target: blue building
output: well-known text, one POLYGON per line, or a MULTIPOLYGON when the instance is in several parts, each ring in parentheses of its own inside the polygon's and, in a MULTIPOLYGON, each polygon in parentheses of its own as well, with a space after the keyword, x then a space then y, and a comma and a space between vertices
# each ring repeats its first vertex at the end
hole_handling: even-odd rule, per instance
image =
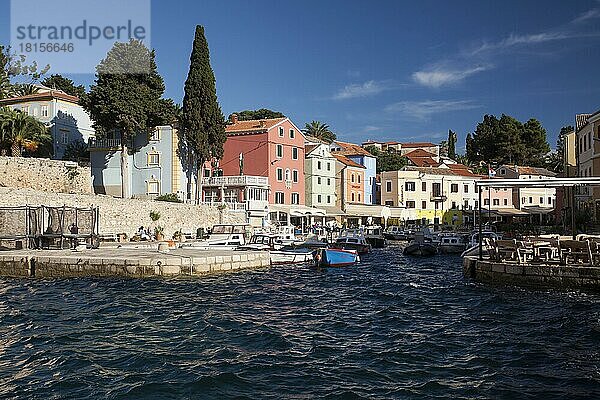
POLYGON ((86 111, 80 106, 78 97, 69 95, 59 90, 48 88, 42 85, 36 85, 38 92, 32 94, 0 100, 0 106, 6 106, 34 117, 49 127, 53 140, 53 159, 62 159, 67 146, 74 142, 80 142, 87 143, 89 139, 95 137, 95 131, 92 126, 92 121, 86 111))
POLYGON ((179 147, 177 130, 171 126, 159 126, 150 134, 138 134, 134 139, 132 145, 134 151, 127 155, 127 176, 125 176, 125 182, 126 194, 122 193, 121 176, 121 142, 119 137, 113 137, 98 139, 92 138, 89 143, 91 168, 95 193, 121 197, 152 198, 166 194, 175 193, 184 201, 186 190, 186 173, 178 152, 179 147))
POLYGON ((364 204, 378 204, 377 199, 377 180, 376 176, 377 166, 377 158, 359 145, 339 141, 335 141, 330 144, 330 149, 333 153, 343 155, 353 161, 365 167, 364 200, 364 204))

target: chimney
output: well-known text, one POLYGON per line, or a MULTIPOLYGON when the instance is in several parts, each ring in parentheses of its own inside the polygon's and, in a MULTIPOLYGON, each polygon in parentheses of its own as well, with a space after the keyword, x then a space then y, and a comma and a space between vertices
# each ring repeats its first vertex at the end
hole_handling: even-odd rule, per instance
POLYGON ((238 115, 235 113, 234 113, 230 115, 230 121, 232 124, 236 124, 238 121, 238 115))
POLYGON ((262 128, 266 127, 266 120, 260 120, 259 123, 260 128, 262 128))

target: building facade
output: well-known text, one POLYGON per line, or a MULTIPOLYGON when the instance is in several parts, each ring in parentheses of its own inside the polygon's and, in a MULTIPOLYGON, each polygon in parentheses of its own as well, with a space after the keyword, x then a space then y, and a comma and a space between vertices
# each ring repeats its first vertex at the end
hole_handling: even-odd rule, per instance
MULTIPOLYGON (((543 214, 554 209, 556 198, 556 188, 516 188, 512 190, 513 200, 513 204, 515 208, 535 213, 538 211, 543 214)), ((508 179, 521 179, 525 180, 554 178, 556 174, 544 168, 533 167, 512 165, 501 165, 496 172, 496 177, 508 179)))
POLYGON ((288 205, 305 205, 304 138, 301 130, 297 128, 289 118, 283 118, 242 121, 238 120, 237 115, 233 114, 226 128, 227 139, 224 145, 224 154, 220 162, 220 167, 224 176, 232 176, 247 175, 267 177, 270 187, 269 204, 288 205))
POLYGON ((364 191, 361 197, 364 204, 376 204, 377 196, 377 158, 363 148, 355 144, 339 141, 335 141, 330 144, 330 148, 333 154, 338 155, 342 155, 364 167, 364 181, 363 183, 364 191))
POLYGON ((80 106, 78 97, 69 95, 59 90, 51 89, 37 84, 38 92, 33 94, 0 100, 0 106, 6 106, 34 117, 49 127, 53 140, 53 159, 62 159, 68 145, 77 142, 87 143, 95 134, 89 114, 80 106))
POLYGON ((336 195, 336 158, 330 153, 328 144, 320 144, 316 145, 309 145, 305 146, 305 174, 306 206, 321 208, 325 207, 330 208, 335 207, 337 198, 336 195))
MULTIPOLYGON (((600 176, 600 110, 592 114, 581 114, 576 117, 575 147, 577 176, 582 177, 595 177, 600 176)), ((580 208, 587 207, 591 209, 597 219, 600 214, 600 188, 587 186, 583 187, 578 187, 575 194, 577 204, 580 208)))
POLYGON ((342 210, 346 210, 348 204, 365 204, 364 198, 365 172, 366 168, 343 155, 338 154, 334 154, 336 161, 336 191, 337 195, 336 202, 336 206, 342 210))
MULTIPOLYGON (((187 180, 183 164, 178 155, 178 139, 177 130, 171 126, 159 126, 150 134, 138 134, 130 147, 133 151, 128 154, 126 159, 128 172, 125 180, 129 197, 144 198, 152 198, 166 194, 174 193, 183 201, 185 197, 187 180)), ((123 198, 121 179, 121 138, 109 138, 101 139, 91 138, 89 142, 91 169, 95 194, 104 194, 123 198)))

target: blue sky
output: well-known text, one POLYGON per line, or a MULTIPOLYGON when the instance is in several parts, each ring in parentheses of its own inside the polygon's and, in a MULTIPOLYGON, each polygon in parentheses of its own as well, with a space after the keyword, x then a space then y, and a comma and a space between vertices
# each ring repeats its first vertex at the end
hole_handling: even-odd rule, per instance
MULTIPOLYGON (((195 25, 204 25, 211 52, 211 60, 217 81, 218 97, 225 115, 241 109, 269 108, 283 112, 301 127, 309 120, 325 121, 341 139, 360 142, 367 139, 409 141, 442 141, 450 128, 458 133, 460 149, 464 148, 464 138, 487 113, 498 115, 505 113, 522 120, 537 117, 548 131, 550 145, 554 146, 560 126, 573 124, 575 114, 597 111, 600 104, 600 1, 427 1, 274 1, 156 1, 152 2, 152 45, 156 51, 158 68, 165 80, 167 96, 181 103, 195 25)), ((6 17, 1 17, 0 42, 9 43, 6 17)), ((94 77, 88 75, 72 75, 73 80, 89 84, 94 77)), ((3 0, 0 15, 7 15, 8 2, 3 0)))

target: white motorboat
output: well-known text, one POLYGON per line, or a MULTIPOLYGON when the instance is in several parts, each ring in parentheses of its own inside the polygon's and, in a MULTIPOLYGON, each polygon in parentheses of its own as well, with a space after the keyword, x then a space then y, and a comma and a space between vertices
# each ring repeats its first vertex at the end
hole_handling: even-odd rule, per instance
POLYGON ((238 250, 263 251, 269 251, 271 264, 273 265, 284 264, 296 264, 309 262, 313 260, 312 250, 305 248, 295 248, 281 243, 279 235, 273 234, 257 234, 252 236, 248 243, 238 248, 238 250))
POLYGON ((246 224, 219 224, 213 226, 207 239, 195 242, 186 243, 181 247, 192 247, 206 250, 211 249, 233 250, 246 244, 246 239, 249 235, 250 230, 250 226, 246 224))
POLYGON ((348 250, 355 250, 360 254, 369 253, 371 250, 371 244, 368 243, 365 237, 364 233, 362 229, 349 229, 342 231, 334 243, 329 247, 332 248, 348 250))
POLYGON ((455 254, 462 253, 466 248, 468 243, 468 239, 467 235, 458 233, 440 233, 437 238, 436 243, 437 241, 438 252, 444 254, 455 254))

